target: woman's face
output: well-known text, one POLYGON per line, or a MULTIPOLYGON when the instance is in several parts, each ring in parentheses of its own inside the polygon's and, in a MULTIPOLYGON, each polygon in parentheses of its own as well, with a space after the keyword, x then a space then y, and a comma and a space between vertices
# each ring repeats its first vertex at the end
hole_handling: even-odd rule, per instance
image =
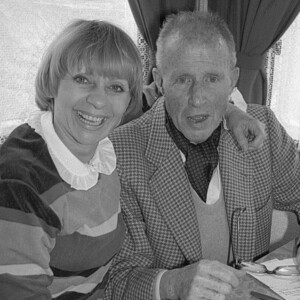
POLYGON ((54 99, 54 127, 58 135, 63 142, 79 159, 88 161, 93 155, 99 141, 108 136, 119 124, 130 102, 130 94, 128 81, 120 78, 110 78, 94 73, 91 74, 84 70, 78 70, 74 69, 68 73, 61 80, 58 89, 57 95, 54 99))

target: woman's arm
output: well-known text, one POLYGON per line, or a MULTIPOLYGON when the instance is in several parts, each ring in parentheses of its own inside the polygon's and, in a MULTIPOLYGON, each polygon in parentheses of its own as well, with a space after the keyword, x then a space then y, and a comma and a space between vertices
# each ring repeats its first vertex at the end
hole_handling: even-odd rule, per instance
POLYGON ((224 117, 225 118, 228 129, 232 131, 238 143, 243 151, 249 151, 256 150, 262 147, 264 141, 266 137, 265 132, 265 124, 247 114, 247 113, 243 111, 233 104, 229 103, 226 113, 224 117))
POLYGON ((53 274, 49 266, 50 255, 49 253, 54 245, 54 238, 50 236, 54 233, 54 226, 51 226, 50 218, 51 219, 37 194, 27 185, 19 180, 11 179, 0 180, 0 254, 0 287, 2 299, 51 299, 51 295, 48 287, 51 283, 53 274), (44 217, 48 214, 48 220, 44 217))

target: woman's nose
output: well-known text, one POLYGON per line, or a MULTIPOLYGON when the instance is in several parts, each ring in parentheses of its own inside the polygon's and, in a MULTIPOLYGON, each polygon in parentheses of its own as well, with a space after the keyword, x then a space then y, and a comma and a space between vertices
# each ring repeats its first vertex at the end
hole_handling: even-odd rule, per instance
POLYGON ((108 96, 103 87, 98 87, 89 93, 89 94, 87 98, 87 102, 92 105, 96 108, 99 109, 103 107, 106 103, 108 100, 108 96))

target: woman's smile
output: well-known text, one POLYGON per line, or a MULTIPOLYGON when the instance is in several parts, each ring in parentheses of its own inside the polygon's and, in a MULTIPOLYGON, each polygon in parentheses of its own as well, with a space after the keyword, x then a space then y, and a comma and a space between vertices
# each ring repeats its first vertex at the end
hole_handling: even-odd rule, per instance
POLYGON ((77 111, 77 115, 78 115, 80 121, 85 124, 89 126, 99 127, 100 126, 104 123, 107 118, 105 117, 101 117, 93 116, 83 112, 79 111, 77 111))
POLYGON ((71 73, 66 75, 61 81, 54 102, 54 126, 58 135, 65 145, 77 156, 84 151, 89 158, 94 152, 96 147, 100 141, 108 136, 120 123, 130 101, 130 94, 128 81, 120 78, 111 78, 105 77, 96 73, 86 73, 74 68, 71 73))

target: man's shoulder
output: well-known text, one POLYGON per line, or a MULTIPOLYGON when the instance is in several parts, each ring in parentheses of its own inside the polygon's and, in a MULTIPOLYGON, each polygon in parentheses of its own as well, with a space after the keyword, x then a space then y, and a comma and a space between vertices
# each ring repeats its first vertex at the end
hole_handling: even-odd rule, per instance
POLYGON ((256 104, 248 104, 247 107, 247 113, 248 113, 252 116, 259 119, 268 119, 269 117, 274 115, 274 114, 270 108, 268 106, 256 104))
POLYGON ((122 125, 114 130, 109 136, 114 145, 121 145, 124 147, 132 147, 142 141, 147 140, 151 130, 152 118, 152 114, 149 112, 147 112, 137 119, 129 122, 129 123, 122 125))
POLYGON ((282 126, 277 118, 275 114, 271 109, 270 107, 264 105, 254 104, 249 104, 247 107, 247 113, 253 117, 264 123, 267 127, 273 128, 280 126, 282 126))
POLYGON ((158 100, 151 108, 139 118, 134 120, 115 129, 109 137, 113 143, 118 159, 132 160, 136 161, 145 158, 146 153, 157 153, 157 143, 164 143, 166 139, 165 121, 164 100, 158 100))

